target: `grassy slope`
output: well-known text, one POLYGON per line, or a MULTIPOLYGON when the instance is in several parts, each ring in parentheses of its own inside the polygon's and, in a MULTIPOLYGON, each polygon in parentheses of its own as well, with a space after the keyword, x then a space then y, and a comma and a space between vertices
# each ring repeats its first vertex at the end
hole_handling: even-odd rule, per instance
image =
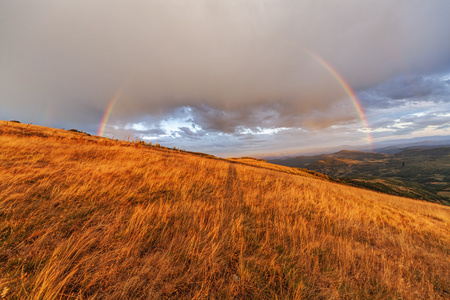
POLYGON ((62 298, 97 299, 149 299, 164 298, 227 299, 235 297, 252 299, 297 298, 388 299, 392 298, 421 299, 444 298, 450 296, 450 207, 375 193, 300 175, 295 175, 253 166, 137 144, 124 143, 57 130, 2 122, 0 129, 0 294, 10 299, 58 299, 62 298))

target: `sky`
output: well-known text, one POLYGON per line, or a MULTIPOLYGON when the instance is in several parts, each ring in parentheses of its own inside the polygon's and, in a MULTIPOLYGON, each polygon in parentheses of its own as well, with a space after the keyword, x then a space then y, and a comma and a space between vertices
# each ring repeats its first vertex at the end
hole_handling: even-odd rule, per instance
POLYGON ((131 138, 192 151, 198 151, 224 157, 298 152, 330 147, 366 145, 368 149, 375 143, 386 140, 431 136, 450 136, 450 1, 446 0, 226 0, 140 0, 0 1, 0 119, 58 128, 75 129, 123 140, 131 138))

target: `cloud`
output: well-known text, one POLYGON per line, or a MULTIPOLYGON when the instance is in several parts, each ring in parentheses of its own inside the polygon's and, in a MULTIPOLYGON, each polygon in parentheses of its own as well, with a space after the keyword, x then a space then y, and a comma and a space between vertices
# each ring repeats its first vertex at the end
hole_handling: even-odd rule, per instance
POLYGON ((138 0, 130 2, 116 0, 44 1, 37 3, 6 1, 0 2, 0 99, 2 106, 0 117, 12 115, 35 122, 47 123, 51 112, 53 122, 65 127, 94 128, 99 124, 108 105, 118 90, 123 90, 110 119, 112 125, 145 122, 159 124, 165 120, 192 118, 191 126, 179 125, 178 135, 187 138, 206 136, 206 133, 231 136, 247 129, 255 132, 260 128, 304 128, 313 130, 359 122, 357 113, 339 81, 317 57, 321 58, 344 78, 355 91, 372 91, 365 98, 369 108, 403 105, 406 100, 433 97, 437 100, 439 85, 425 76, 450 67, 450 19, 447 15, 450 10, 450 2, 445 0, 352 1, 232 0, 227 1, 205 0, 138 0), (415 77, 401 77, 406 74, 419 74, 415 77))
MULTIPOLYGON (((412 135, 418 132, 430 130, 431 131, 438 129, 446 129, 450 128, 450 114, 446 113, 447 114, 425 110, 425 112, 406 113, 405 115, 401 115, 394 118, 387 117, 378 119, 373 125, 374 132, 373 133, 374 137, 380 138, 395 135, 412 135)), ((450 107, 447 105, 441 108, 441 109, 448 112, 450 107)))
POLYGON ((370 109, 391 109, 395 107, 403 107, 414 104, 423 103, 428 103, 432 102, 435 104, 450 102, 450 87, 442 77, 441 73, 435 74, 420 75, 406 74, 399 75, 389 79, 377 86, 363 91, 357 94, 359 98, 363 103, 364 107, 370 109))
MULTIPOLYGON (((449 57, 450 43, 446 37, 450 24, 444 16, 450 5, 444 1, 399 1, 395 3, 375 1, 349 1, 342 3, 331 1, 248 1, 195 1, 136 1, 132 4, 120 1, 78 1, 69 3, 46 1, 35 6, 23 3, 2 3, 1 23, 3 79, 8 73, 15 88, 27 89, 21 96, 35 97, 41 101, 68 99, 87 109, 93 100, 99 109, 105 106, 113 93, 127 81, 126 102, 118 106, 125 114, 154 113, 182 105, 207 104, 216 109, 230 111, 283 100, 300 114, 313 110, 327 110, 329 103, 345 96, 331 75, 301 48, 305 47, 322 56, 340 71, 355 88, 371 85, 401 69, 401 63, 415 70, 441 66, 449 57), (392 57, 401 52, 402 58, 392 57)), ((35 99, 20 99, 31 102, 35 99)))
POLYGON ((391 80, 384 85, 380 87, 381 91, 387 97, 396 100, 412 98, 417 98, 427 96, 433 93, 435 87, 432 80, 426 79, 422 77, 412 76, 400 76, 402 77, 397 77, 391 80))

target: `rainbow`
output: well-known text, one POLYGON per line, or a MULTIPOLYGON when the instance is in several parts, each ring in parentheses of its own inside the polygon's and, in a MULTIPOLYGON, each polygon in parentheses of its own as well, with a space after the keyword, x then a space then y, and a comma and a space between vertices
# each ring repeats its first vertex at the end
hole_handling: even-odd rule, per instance
POLYGON ((348 83, 345 80, 327 61, 317 54, 305 48, 301 49, 313 58, 323 66, 338 82, 342 87, 351 100, 362 122, 366 129, 367 135, 367 139, 371 150, 373 153, 373 139, 368 121, 362 106, 355 93, 348 83))
POLYGON ((112 111, 115 104, 117 100, 120 96, 122 92, 123 88, 120 88, 115 94, 113 98, 110 101, 104 114, 99 127, 97 135, 99 136, 103 136, 105 128, 112 111))
MULTIPOLYGON (((345 80, 327 61, 317 54, 308 49, 302 47, 303 51, 313 58, 331 74, 338 82, 342 87, 351 100, 366 130, 367 134, 367 139, 370 147, 373 153, 373 139, 368 121, 362 106, 355 93, 348 83, 345 80)), ((98 131, 97 135, 102 136, 107 123, 116 102, 122 93, 123 87, 121 87, 110 101, 101 121, 98 131)))

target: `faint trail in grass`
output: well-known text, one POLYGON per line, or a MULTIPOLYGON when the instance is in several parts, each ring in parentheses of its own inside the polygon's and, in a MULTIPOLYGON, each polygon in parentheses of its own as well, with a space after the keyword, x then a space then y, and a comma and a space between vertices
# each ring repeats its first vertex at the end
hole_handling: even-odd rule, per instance
POLYGON ((234 164, 230 164, 228 170, 227 178, 224 188, 224 196, 222 200, 221 207, 222 216, 221 221, 221 229, 222 239, 228 240, 228 244, 224 247, 228 248, 227 253, 227 266, 225 269, 224 278, 234 286, 233 299, 243 299, 247 293, 244 285, 241 284, 242 271, 244 270, 244 258, 245 246, 247 238, 245 232, 246 220, 248 217, 245 213, 244 192, 234 164))
POLYGON ((243 200, 243 192, 239 179, 237 175, 236 168, 233 164, 230 164, 228 171, 228 175, 227 180, 225 186, 225 199, 228 199, 230 203, 235 204, 242 204, 243 200))
POLYGON ((236 167, 234 164, 230 164, 228 169, 228 173, 226 181, 224 188, 224 196, 221 202, 222 226, 228 226, 232 220, 239 218, 244 218, 243 214, 244 204, 244 192, 242 187, 238 176, 236 171, 236 167))

